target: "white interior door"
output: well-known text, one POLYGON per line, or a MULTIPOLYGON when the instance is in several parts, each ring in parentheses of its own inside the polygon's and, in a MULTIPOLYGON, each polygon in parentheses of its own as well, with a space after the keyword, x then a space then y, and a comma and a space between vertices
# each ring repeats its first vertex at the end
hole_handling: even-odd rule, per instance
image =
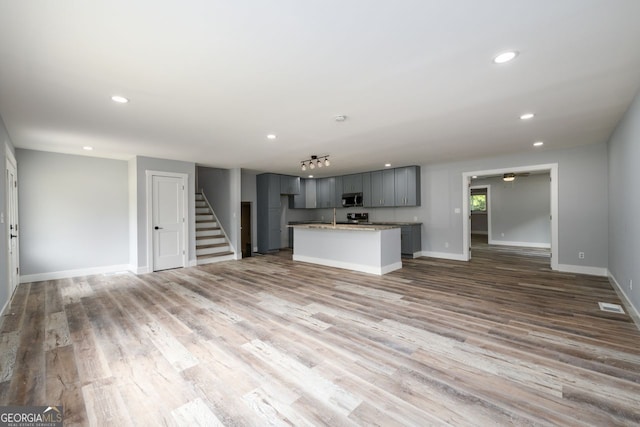
POLYGON ((5 220, 8 245, 8 277, 9 295, 11 296, 19 282, 19 231, 18 208, 17 166, 16 162, 11 152, 7 149, 6 166, 6 195, 7 217, 5 220))
POLYGON ((181 267, 185 267, 185 235, 186 213, 184 208, 185 194, 185 183, 183 177, 152 175, 152 213, 153 267, 154 271, 181 267))

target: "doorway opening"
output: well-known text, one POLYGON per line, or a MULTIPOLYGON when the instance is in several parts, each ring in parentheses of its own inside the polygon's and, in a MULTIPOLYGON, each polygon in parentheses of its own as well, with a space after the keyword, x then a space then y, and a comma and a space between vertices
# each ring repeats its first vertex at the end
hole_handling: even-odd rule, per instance
POLYGON ((252 238, 251 240, 252 231, 251 216, 252 206, 251 202, 241 202, 241 250, 243 258, 252 256, 252 238))
MULTIPOLYGON (((471 220, 472 216, 471 205, 471 189, 478 178, 485 177, 502 177, 506 174, 514 174, 519 175, 546 173, 549 178, 549 185, 548 202, 549 210, 548 225, 550 232, 550 243, 537 245, 533 243, 533 247, 537 246, 541 248, 545 247, 550 248, 550 266, 552 270, 558 270, 558 164, 544 164, 542 165, 536 165, 498 169, 464 172, 463 175, 463 199, 462 203, 463 209, 462 213, 463 223, 463 259, 467 261, 471 259, 472 227, 471 220)), ((501 232, 497 238, 493 235, 498 232, 494 227, 492 231, 487 230, 488 234, 488 243, 504 244, 506 245, 516 243, 507 241, 499 242, 498 240, 503 237, 501 232)), ((492 198, 488 198, 490 204, 492 198)), ((490 206, 489 212, 493 211, 490 206)))

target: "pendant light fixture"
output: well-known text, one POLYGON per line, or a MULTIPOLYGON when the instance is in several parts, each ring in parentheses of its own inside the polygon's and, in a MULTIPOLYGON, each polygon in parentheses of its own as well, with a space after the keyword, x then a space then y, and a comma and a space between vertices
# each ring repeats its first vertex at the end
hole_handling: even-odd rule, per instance
POLYGON ((301 162, 301 170, 306 172, 307 168, 312 170, 316 168, 316 167, 321 168, 324 166, 326 167, 330 166, 329 155, 322 156, 312 155, 311 154, 310 158, 301 162))

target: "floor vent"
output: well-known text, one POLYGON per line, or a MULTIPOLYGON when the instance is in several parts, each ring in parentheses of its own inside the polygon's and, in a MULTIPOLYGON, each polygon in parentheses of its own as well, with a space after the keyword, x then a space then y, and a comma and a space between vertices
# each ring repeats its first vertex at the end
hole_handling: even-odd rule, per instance
POLYGON ((613 304, 609 303, 599 302, 599 306, 602 311, 610 312, 615 313, 626 314, 621 306, 617 304, 613 304))

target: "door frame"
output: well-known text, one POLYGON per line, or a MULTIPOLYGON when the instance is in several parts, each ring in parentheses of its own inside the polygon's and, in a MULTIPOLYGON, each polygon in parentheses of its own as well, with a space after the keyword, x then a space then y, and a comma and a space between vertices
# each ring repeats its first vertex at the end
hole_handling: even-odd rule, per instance
POLYGON ((550 214, 551 246, 551 261, 550 266, 552 270, 559 270, 559 264, 558 259, 559 241, 558 218, 558 197, 559 193, 558 170, 558 163, 546 164, 525 166, 466 172, 462 172, 462 213, 463 231, 462 235, 463 243, 463 254, 462 261, 470 261, 470 234, 469 217, 470 213, 469 200, 469 188, 471 184, 471 178, 475 175, 479 177, 490 175, 500 175, 505 173, 540 172, 549 172, 550 176, 550 204, 551 210, 550 214))
POLYGON ((149 272, 154 272, 153 227, 153 176, 160 176, 180 178, 185 192, 183 199, 183 211, 184 215, 183 228, 183 246, 182 267, 188 267, 189 241, 188 225, 190 216, 188 204, 189 199, 188 174, 180 173, 147 170, 145 171, 146 179, 146 226, 147 248, 147 268, 149 272))
MULTIPOLYGON (((487 218, 487 243, 489 242, 492 234, 491 221, 491 205, 490 207, 491 199, 491 185, 487 184, 482 184, 484 185, 480 185, 474 186, 472 185, 468 187, 468 197, 472 196, 471 195, 471 190, 476 189, 486 189, 487 213, 486 212, 487 218)), ((469 224, 469 236, 471 236, 472 232, 471 228, 471 224, 469 224)), ((469 215, 469 221, 471 221, 472 212, 470 210, 469 215)), ((470 259, 472 255, 470 251, 470 259)))
MULTIPOLYGON (((6 229, 9 225, 9 205, 8 200, 11 193, 9 190, 10 183, 6 179, 9 166, 16 172, 16 181, 14 207, 16 214, 17 226, 19 226, 18 203, 17 170, 18 170, 16 158, 6 142, 5 143, 5 194, 6 216, 4 219, 6 229)), ((13 294, 20 283, 20 272, 19 268, 20 262, 19 256, 20 240, 20 235, 18 231, 16 239, 16 249, 15 256, 17 272, 14 276, 10 268, 7 268, 8 304, 13 294)), ((6 232, 7 242, 6 240, 7 248, 7 267, 12 266, 9 248, 11 244, 11 230, 7 229, 6 232)))

